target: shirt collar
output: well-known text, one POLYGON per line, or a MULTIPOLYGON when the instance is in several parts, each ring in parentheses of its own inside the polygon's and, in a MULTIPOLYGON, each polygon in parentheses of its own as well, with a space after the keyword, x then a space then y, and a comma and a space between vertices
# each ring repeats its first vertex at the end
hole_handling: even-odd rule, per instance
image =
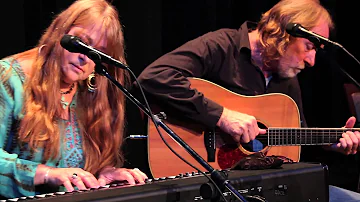
POLYGON ((256 29, 257 25, 255 22, 247 21, 245 21, 240 27, 238 30, 238 31, 240 34, 240 50, 244 48, 246 48, 250 50, 250 42, 248 33, 256 29))

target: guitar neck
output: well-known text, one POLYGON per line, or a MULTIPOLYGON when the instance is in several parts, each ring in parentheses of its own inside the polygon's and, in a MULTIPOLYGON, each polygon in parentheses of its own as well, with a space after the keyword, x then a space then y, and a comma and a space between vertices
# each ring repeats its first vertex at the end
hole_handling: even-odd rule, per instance
POLYGON ((287 145, 326 145, 338 142, 344 132, 349 131, 355 131, 360 129, 354 128, 275 128, 271 127, 273 128, 268 128, 268 145, 272 146, 287 145))

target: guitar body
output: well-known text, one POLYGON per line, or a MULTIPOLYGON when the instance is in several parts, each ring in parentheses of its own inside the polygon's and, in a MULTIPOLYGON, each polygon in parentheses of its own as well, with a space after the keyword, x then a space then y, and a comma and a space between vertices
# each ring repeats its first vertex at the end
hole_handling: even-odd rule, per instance
MULTIPOLYGON (((245 96, 234 93, 220 86, 205 80, 195 78, 191 78, 191 88, 195 88, 206 97, 229 109, 255 116, 259 124, 268 127, 285 127, 300 128, 300 117, 298 108, 293 99, 286 95, 278 93, 255 96, 245 96)), ((158 133, 153 123, 149 119, 148 132, 148 153, 149 167, 154 178, 177 175, 181 173, 191 172, 196 170, 177 157, 165 144, 158 133)), ((208 156, 204 140, 204 134, 210 130, 192 121, 180 121, 174 117, 168 117, 164 122, 182 139, 207 162, 208 156)), ((245 149, 240 145, 236 144, 228 134, 217 131, 215 138, 216 142, 215 160, 212 162, 208 161, 211 166, 216 169, 226 169, 231 167, 242 158, 254 153, 245 149)), ((300 146, 266 146, 262 151, 268 155, 276 155, 288 157, 294 161, 299 161, 300 155, 300 146)), ((177 143, 160 127, 159 128, 164 138, 171 148, 187 161, 201 170, 206 171, 190 154, 177 143)), ((159 110, 155 108, 153 111, 159 110)))

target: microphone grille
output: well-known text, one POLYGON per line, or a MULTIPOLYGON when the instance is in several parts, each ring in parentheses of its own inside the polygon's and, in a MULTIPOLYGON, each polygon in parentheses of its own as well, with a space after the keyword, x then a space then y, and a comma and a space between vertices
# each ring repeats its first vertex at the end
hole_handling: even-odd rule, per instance
POLYGON ((285 26, 287 27, 285 28, 287 33, 295 37, 302 37, 302 35, 300 31, 299 32, 299 27, 302 25, 295 23, 289 23, 285 26))
POLYGON ((80 50, 77 43, 78 38, 74 36, 71 35, 67 35, 67 34, 63 36, 60 41, 60 45, 64 48, 70 52, 79 52, 80 50))

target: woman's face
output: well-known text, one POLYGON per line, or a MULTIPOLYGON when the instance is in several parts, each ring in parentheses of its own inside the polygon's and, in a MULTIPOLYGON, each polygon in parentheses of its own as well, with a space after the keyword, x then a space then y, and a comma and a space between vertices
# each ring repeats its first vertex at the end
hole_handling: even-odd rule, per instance
MULTIPOLYGON (((78 81, 84 80, 93 72, 95 67, 95 63, 85 55, 80 53, 73 53, 68 51, 64 48, 64 56, 61 62, 61 69, 63 77, 61 79, 63 83, 68 84, 72 84, 78 81)), ((101 51, 105 50, 107 43, 106 39, 103 35, 101 31, 101 25, 89 25, 91 26, 83 27, 77 26, 73 26, 67 34, 78 37, 85 43, 101 51)))

